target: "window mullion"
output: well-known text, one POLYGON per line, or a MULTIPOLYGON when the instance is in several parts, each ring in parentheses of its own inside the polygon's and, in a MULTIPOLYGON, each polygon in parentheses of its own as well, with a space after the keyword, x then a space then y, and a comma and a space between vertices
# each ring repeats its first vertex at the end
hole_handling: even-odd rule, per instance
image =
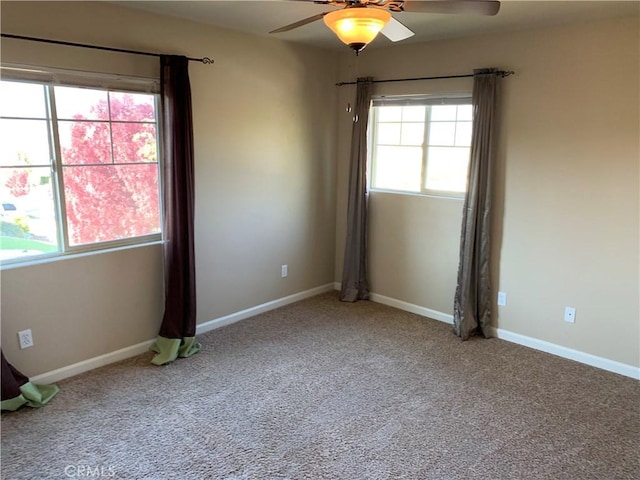
POLYGON ((458 121, 459 111, 459 106, 456 106, 456 117, 454 121, 454 133, 453 146, 456 147, 457 147, 457 140, 456 142, 457 137, 458 125, 459 125, 458 121))
POLYGON ((48 123, 50 131, 50 142, 52 154, 51 164, 54 176, 53 188, 56 219, 58 227, 58 242, 63 252, 69 251, 68 232, 66 217, 66 208, 62 162, 57 113, 55 99, 55 87, 50 84, 46 86, 47 96, 47 107, 48 123))
POLYGON ((427 105, 425 110, 424 134, 422 147, 423 151, 423 155, 420 184, 421 186, 421 192, 424 193, 427 191, 426 186, 427 173, 428 157, 428 146, 429 132, 431 116, 431 107, 427 105))
POLYGON ((165 235, 164 227, 165 225, 164 194, 165 171, 164 166, 165 164, 164 157, 163 116, 163 111, 160 104, 160 99, 159 95, 154 95, 154 104, 156 120, 156 139, 158 176, 158 194, 160 210, 160 231, 161 237, 164 241, 165 235))
POLYGON ((369 124, 371 127, 372 131, 368 138, 369 142, 368 156, 367 163, 368 161, 367 170, 367 190, 369 191, 373 185, 373 180, 375 177, 375 170, 376 166, 373 160, 377 155, 377 141, 378 109, 374 107, 372 109, 372 118, 369 124))
POLYGON ((109 135, 110 149, 111 165, 115 165, 114 149, 113 134, 113 128, 111 110, 111 96, 110 91, 107 91, 107 105, 108 121, 109 135))

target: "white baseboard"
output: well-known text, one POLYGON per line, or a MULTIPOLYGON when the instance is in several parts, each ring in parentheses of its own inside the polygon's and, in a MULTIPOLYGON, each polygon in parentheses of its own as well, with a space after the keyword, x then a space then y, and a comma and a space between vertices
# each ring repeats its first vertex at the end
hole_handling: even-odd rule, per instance
MULTIPOLYGON (((384 304, 396 308, 440 321, 449 324, 453 324, 453 316, 445 313, 389 297, 374 293, 370 293, 370 300, 374 302, 384 304)), ((334 290, 341 291, 341 282, 334 282, 334 290)))
MULTIPOLYGON (((410 303, 399 300, 393 298, 370 292, 370 300, 374 302, 383 304, 406 311, 437 320, 441 321, 448 324, 453 324, 453 315, 448 314, 410 303)), ((341 291, 341 282, 334 282, 334 290, 341 291)))
MULTIPOLYGON (((572 349, 566 347, 501 329, 492 327, 492 332, 497 338, 548 353, 571 360, 632 378, 640 380, 640 368, 572 349)), ((370 299, 375 302, 380 303, 450 324, 453 324, 453 316, 448 314, 374 293, 370 293, 370 299)), ((341 287, 340 282, 335 282, 334 288, 339 291, 341 287)))
POLYGON ((370 300, 375 302, 383 304, 423 316, 446 323, 452 325, 453 323, 453 315, 448 314, 438 311, 417 305, 395 299, 374 293, 370 293, 370 300))
POLYGON ((49 384, 116 362, 147 352, 155 340, 149 340, 144 342, 86 360, 64 367, 29 378, 32 383, 41 384, 49 384))
MULTIPOLYGON (((636 379, 640 380, 640 368, 593 355, 534 338, 515 333, 499 328, 492 328, 493 332, 497 338, 602 369, 636 379)), ((49 384, 122 360, 147 352, 155 339, 147 341, 32 377, 30 379, 34 384, 49 384)), ((336 282, 301 292, 196 325, 196 333, 201 334, 310 297, 333 290, 340 290, 340 283, 336 282)), ((452 315, 374 293, 370 293, 370 297, 372 301, 450 324, 454 323, 452 315)))
POLYGON ((202 323, 197 325, 196 334, 202 334, 210 331, 248 318, 307 298, 323 293, 331 291, 335 288, 332 283, 317 287, 269 302, 228 315, 202 323))
POLYGON ((498 328, 492 328, 493 332, 497 338, 528 347, 564 358, 629 377, 640 380, 640 368, 572 349, 545 341, 515 333, 510 331, 498 328))
MULTIPOLYGON (((89 359, 64 367, 32 377, 30 381, 37 384, 49 384, 113 363, 147 352, 156 339, 152 339, 135 345, 89 359)), ((273 309, 299 301, 334 289, 334 285, 332 283, 301 292, 256 306, 230 315, 196 325, 196 334, 201 334, 273 309)))

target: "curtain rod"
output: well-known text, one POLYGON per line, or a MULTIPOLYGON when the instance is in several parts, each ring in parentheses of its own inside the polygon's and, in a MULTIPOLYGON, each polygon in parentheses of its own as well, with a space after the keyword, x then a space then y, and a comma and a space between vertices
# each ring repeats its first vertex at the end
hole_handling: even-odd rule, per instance
MULTIPOLYGON (((1 32, 1 37, 38 42, 67 46, 86 48, 123 53, 159 57, 163 56, 161 54, 149 52, 123 49, 94 45, 48 39, 26 36, 2 33, 1 32)), ((208 57, 196 58, 186 57, 190 61, 200 62, 204 64, 213 64, 214 60, 208 57)))
MULTIPOLYGON (((476 74, 463 74, 459 75, 438 76, 430 77, 422 77, 412 78, 396 79, 374 80, 370 83, 378 83, 401 82, 412 81, 429 80, 444 79, 463 78, 474 77, 476 74)), ((491 72, 503 77, 503 78, 514 74, 514 71, 499 71, 495 72, 491 72)), ((350 82, 340 82, 335 84, 336 86, 353 85, 357 84, 357 81, 352 81, 350 82)))

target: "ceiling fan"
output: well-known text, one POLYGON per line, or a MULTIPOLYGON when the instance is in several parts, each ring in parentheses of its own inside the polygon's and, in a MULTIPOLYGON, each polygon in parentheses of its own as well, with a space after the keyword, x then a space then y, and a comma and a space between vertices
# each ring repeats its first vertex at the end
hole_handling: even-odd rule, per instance
POLYGON ((343 8, 320 13, 269 32, 273 34, 289 31, 321 19, 338 37, 341 41, 353 49, 358 55, 380 32, 394 42, 406 39, 414 35, 412 31, 391 15, 393 13, 407 12, 414 13, 496 15, 500 8, 500 2, 491 0, 290 0, 311 2, 318 4, 334 6, 343 8))

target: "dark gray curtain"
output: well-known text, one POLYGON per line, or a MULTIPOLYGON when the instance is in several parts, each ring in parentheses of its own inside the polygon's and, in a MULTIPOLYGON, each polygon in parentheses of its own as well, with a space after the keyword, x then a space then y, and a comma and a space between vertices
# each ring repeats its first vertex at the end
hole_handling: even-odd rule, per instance
POLYGON ((468 177, 468 190, 464 201, 457 285, 454 301, 454 329, 456 334, 464 340, 477 333, 490 338, 491 311, 492 301, 490 274, 490 249, 491 239, 490 230, 492 165, 493 161, 493 136, 498 76, 497 69, 479 69, 474 71, 474 82, 472 99, 473 109, 473 127, 468 177))
POLYGON ((352 130, 347 217, 347 231, 340 298, 341 301, 353 302, 369 299, 369 292, 367 266, 367 198, 366 177, 367 155, 367 128, 372 91, 372 77, 357 79, 356 100, 352 130))
POLYGON ((158 337, 152 348, 156 353, 151 363, 159 365, 171 362, 177 358, 189 356, 200 351, 200 344, 195 342, 196 312, 194 233, 194 172, 191 92, 188 71, 188 58, 181 56, 167 56, 161 56, 161 91, 164 174, 163 182, 164 230, 164 257, 165 311, 158 337))

